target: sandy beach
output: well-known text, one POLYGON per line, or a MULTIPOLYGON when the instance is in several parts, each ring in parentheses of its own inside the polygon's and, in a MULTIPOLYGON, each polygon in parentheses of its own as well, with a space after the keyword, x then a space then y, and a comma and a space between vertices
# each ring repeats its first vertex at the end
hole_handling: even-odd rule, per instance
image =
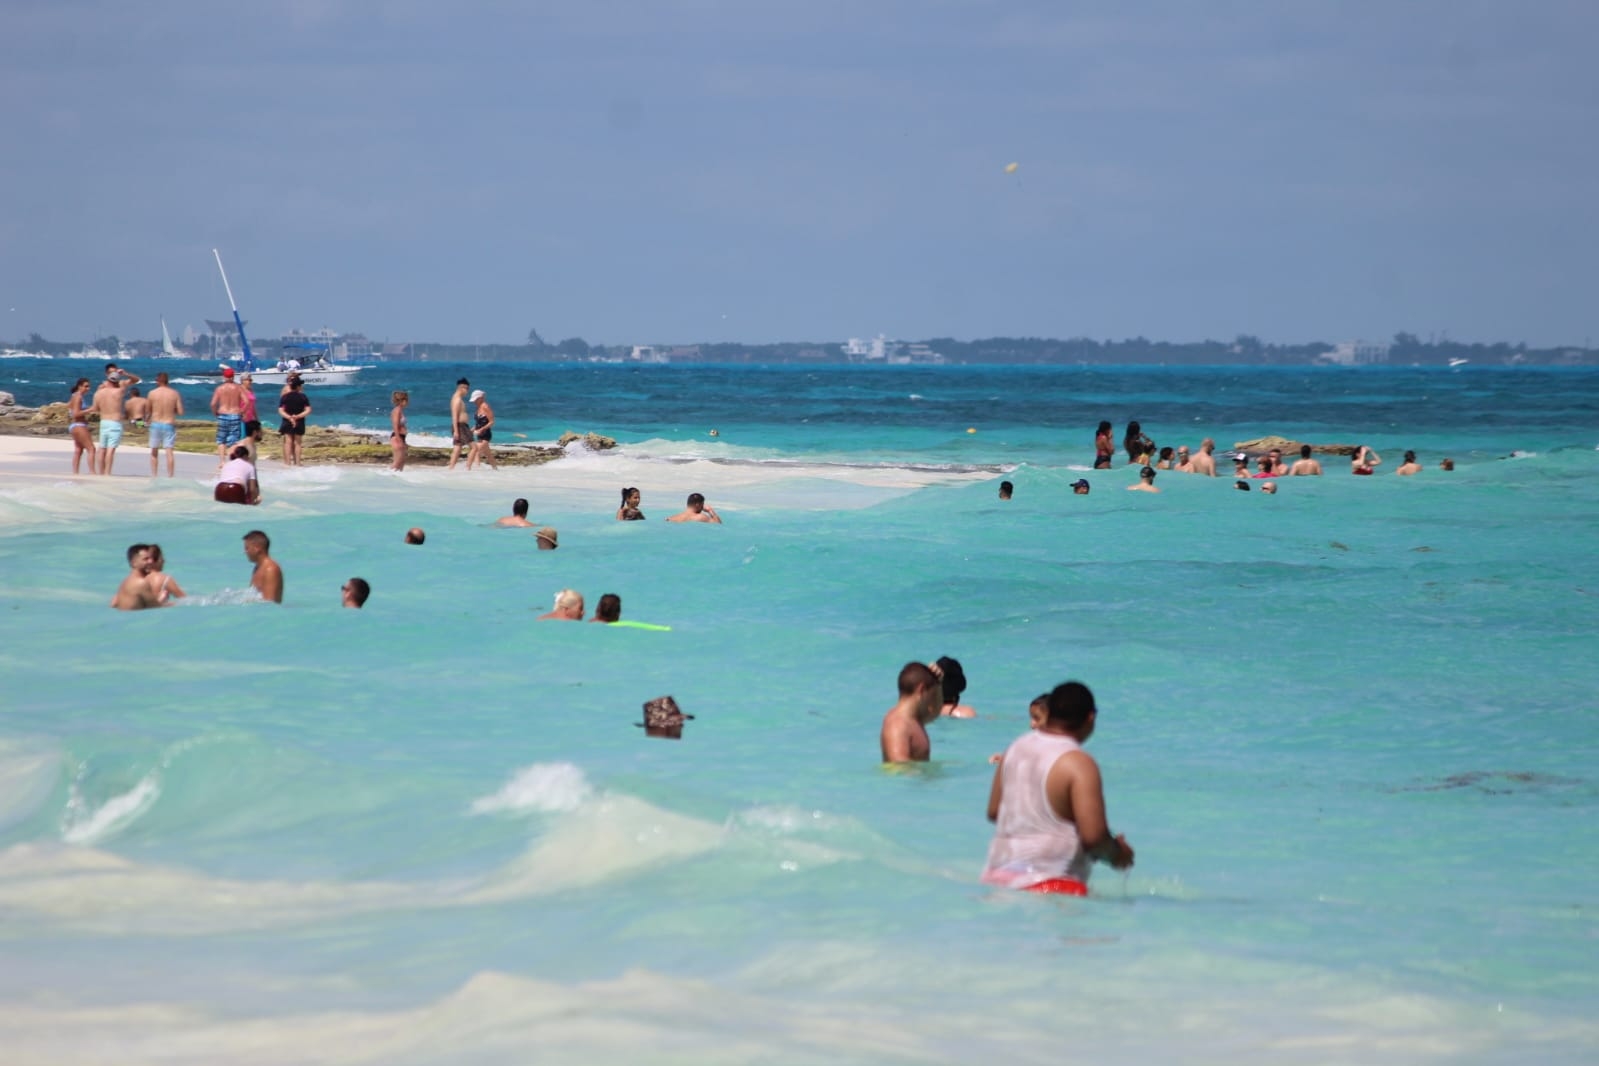
MULTIPOLYGON (((72 479, 71 464, 74 445, 69 438, 36 436, 0 436, 0 479, 60 480, 64 478, 72 479)), ((149 448, 123 446, 118 449, 112 475, 116 479, 149 479, 149 448)), ((175 479, 192 479, 214 478, 217 465, 214 456, 175 452, 175 479)), ((161 478, 166 479, 166 456, 160 455, 161 478)), ((96 475, 81 473, 75 477, 86 480, 96 480, 96 475)))

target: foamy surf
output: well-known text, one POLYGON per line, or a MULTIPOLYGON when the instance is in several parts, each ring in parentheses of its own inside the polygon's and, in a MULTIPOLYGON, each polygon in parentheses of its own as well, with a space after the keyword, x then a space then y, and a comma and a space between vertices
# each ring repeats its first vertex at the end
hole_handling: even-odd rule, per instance
POLYGON ((579 768, 569 763, 531 765, 520 770, 495 793, 475 800, 468 810, 473 814, 514 813, 548 813, 574 811, 593 796, 594 791, 579 768))

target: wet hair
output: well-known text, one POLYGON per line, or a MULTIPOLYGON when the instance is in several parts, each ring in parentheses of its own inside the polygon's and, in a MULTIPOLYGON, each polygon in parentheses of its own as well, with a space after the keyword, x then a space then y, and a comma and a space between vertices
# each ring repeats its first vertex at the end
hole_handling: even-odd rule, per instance
POLYGON ((687 498, 687 505, 691 507, 698 506, 703 506, 705 502, 705 497, 701 494, 696 492, 690 494, 687 498))
POLYGON ((1108 421, 1101 421, 1096 431, 1096 435, 1110 432, 1112 429, 1112 423, 1108 421))
POLYGON ((133 563, 137 555, 149 549, 150 545, 142 543, 137 543, 129 546, 127 550, 127 559, 130 565, 133 563))
POLYGON ((1300 450, 1300 454, 1302 458, 1309 459, 1313 450, 1309 444, 1302 444, 1300 450))
POLYGON ((1412 450, 1404 452, 1404 459, 1405 463, 1414 463, 1416 460, 1416 453, 1412 450))
POLYGON ((640 491, 635 487, 625 487, 621 489, 621 502, 625 505, 633 493, 640 491))
POLYGON ((514 501, 512 508, 512 512, 514 516, 525 518, 529 509, 529 501, 524 498, 519 498, 514 501))
POLYGON ((1159 454, 1160 460, 1165 461, 1170 460, 1174 454, 1174 449, 1168 446, 1160 449, 1159 454))
POLYGON ((621 601, 619 595, 612 593, 608 593, 601 596, 596 606, 595 617, 603 622, 614 622, 621 619, 621 601))
POLYGON ((1141 433, 1141 425, 1139 421, 1134 420, 1127 423, 1126 436, 1131 440, 1141 433))
POLYGON ((348 580, 349 596, 357 607, 363 606, 370 594, 370 584, 364 579, 357 577, 353 577, 348 580))
POLYGON ((961 693, 967 688, 967 681, 962 667, 958 660, 945 656, 938 659, 936 663, 943 673, 942 682, 943 703, 958 703, 961 693))
POLYGON ((270 541, 268 537, 264 532, 257 530, 252 530, 243 536, 243 541, 258 547, 264 551, 270 551, 270 541))
POLYGON ((1050 692, 1048 699, 1048 717, 1050 721, 1074 730, 1080 729, 1097 710, 1093 695, 1086 685, 1076 681, 1069 681, 1059 685, 1050 692))
POLYGON ((1001 495, 1008 497, 1012 495, 1014 491, 1014 485, 1010 480, 1005 480, 1000 483, 999 490, 1001 495))
POLYGON ((405 543, 419 545, 425 543, 425 531, 418 527, 414 527, 406 532, 405 537, 405 543))
POLYGON ((1145 466, 1140 469, 1140 478, 1153 481, 1156 476, 1156 471, 1151 467, 1145 466))
POLYGON ((1441 461, 1440 468, 1446 471, 1452 471, 1456 467, 1452 458, 1446 458, 1441 461))
POLYGON ((159 544, 152 543, 147 546, 150 552, 153 566, 158 569, 162 565, 164 565, 164 555, 159 544))
POLYGON ((1238 479, 1235 483, 1235 489, 1242 491, 1251 491, 1251 486, 1248 480, 1238 479))
POLYGON ((909 662, 902 667, 898 679, 898 692, 901 697, 910 696, 936 682, 937 678, 928 666, 921 662, 909 662))

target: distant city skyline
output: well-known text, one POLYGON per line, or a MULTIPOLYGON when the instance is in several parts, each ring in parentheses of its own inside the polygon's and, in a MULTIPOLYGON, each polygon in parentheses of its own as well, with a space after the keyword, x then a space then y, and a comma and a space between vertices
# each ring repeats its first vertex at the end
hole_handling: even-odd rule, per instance
POLYGON ((11 105, 0 148, 0 338, 152 337, 229 313, 210 249, 220 248, 242 312, 263 337, 326 326, 382 340, 520 344, 533 326, 552 344, 573 335, 603 345, 1003 336, 1306 341, 1390 340, 1397 331, 1544 346, 1587 345, 1596 325, 1599 148, 1587 134, 1599 96, 1599 5, 1551 0, 1372 3, 1104 5, 950 0, 544 3, 288 0, 235 8, 178 0, 140 7, 95 0, 14 0, 0 8, 0 86, 11 105))

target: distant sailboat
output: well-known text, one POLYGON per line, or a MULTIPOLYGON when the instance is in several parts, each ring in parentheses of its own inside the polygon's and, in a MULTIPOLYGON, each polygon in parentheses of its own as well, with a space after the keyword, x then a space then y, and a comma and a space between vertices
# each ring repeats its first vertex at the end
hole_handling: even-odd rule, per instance
POLYGON ((165 357, 174 358, 179 358, 184 357, 184 353, 175 348, 173 343, 163 316, 161 319, 162 333, 162 352, 165 357))
POLYGON ((1469 359, 1460 357, 1453 357, 1448 359, 1448 366, 1453 369, 1469 363, 1469 359))

